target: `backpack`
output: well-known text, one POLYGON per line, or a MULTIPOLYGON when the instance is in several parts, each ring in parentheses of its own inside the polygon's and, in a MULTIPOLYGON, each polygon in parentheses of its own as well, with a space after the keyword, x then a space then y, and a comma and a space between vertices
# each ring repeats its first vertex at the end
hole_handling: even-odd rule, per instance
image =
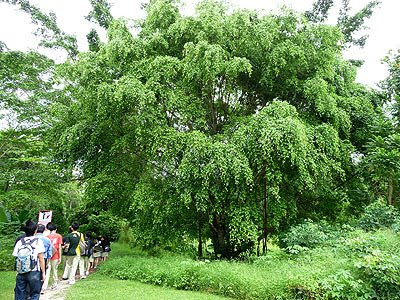
POLYGON ((57 242, 59 241, 57 235, 56 237, 52 236, 51 240, 50 238, 51 244, 51 258, 53 258, 53 256, 58 252, 57 245, 58 247, 57 242))
POLYGON ((58 252, 56 246, 57 239, 52 239, 51 242, 51 258, 58 252))
POLYGON ((34 255, 34 251, 35 249, 32 244, 35 242, 37 243, 38 239, 37 238, 27 241, 26 241, 25 238, 21 239, 21 244, 19 247, 17 251, 16 266, 16 271, 20 274, 22 274, 30 272, 36 268, 37 262, 37 261, 33 255, 34 255))
POLYGON ((93 248, 93 251, 96 252, 102 252, 103 250, 103 249, 98 241, 93 248))
POLYGON ((87 255, 87 251, 88 249, 87 244, 86 242, 81 240, 82 236, 82 234, 80 234, 80 240, 79 244, 80 250, 81 255, 83 256, 87 255))

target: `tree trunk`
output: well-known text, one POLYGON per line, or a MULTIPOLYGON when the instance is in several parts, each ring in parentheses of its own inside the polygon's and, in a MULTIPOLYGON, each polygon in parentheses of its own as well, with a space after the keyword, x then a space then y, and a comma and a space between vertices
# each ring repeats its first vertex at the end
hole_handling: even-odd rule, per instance
POLYGON ((213 219, 212 226, 212 230, 213 234, 212 235, 214 252, 217 258, 218 257, 225 258, 229 258, 231 257, 231 253, 229 249, 229 241, 226 230, 225 223, 225 219, 223 213, 219 214, 214 214, 213 219))
POLYGON ((198 255, 199 259, 203 257, 202 240, 202 230, 201 217, 199 214, 198 227, 198 255))
POLYGON ((267 201, 267 191, 266 172, 266 164, 264 161, 263 168, 263 234, 265 241, 264 243, 263 241, 263 253, 266 253, 267 249, 268 226, 268 220, 267 201))
POLYGON ((392 177, 389 177, 388 184, 388 195, 387 204, 389 205, 393 205, 393 198, 392 200, 393 194, 393 181, 392 177))

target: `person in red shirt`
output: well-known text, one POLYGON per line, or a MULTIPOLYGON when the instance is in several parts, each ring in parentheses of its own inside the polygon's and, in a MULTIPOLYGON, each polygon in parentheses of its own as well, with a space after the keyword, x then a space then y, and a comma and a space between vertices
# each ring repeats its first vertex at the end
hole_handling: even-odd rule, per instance
POLYGON ((54 251, 47 268, 46 271, 46 279, 43 285, 42 291, 46 290, 47 289, 50 276, 51 273, 53 273, 53 283, 51 288, 54 289, 57 287, 58 283, 58 274, 57 272, 58 266, 61 262, 62 246, 62 236, 59 234, 57 234, 57 226, 53 223, 49 222, 46 227, 50 232, 50 234, 46 237, 49 238, 53 247, 54 251))

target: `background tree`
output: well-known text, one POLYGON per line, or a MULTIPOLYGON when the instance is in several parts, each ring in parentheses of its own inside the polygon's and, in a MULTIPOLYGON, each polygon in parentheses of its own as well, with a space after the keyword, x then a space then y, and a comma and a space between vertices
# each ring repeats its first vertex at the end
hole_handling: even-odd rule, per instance
MULTIPOLYGON (((70 179, 63 170, 59 169, 54 163, 51 157, 52 146, 47 134, 52 122, 52 113, 58 101, 62 101, 62 95, 59 90, 55 89, 56 83, 54 79, 55 64, 53 60, 33 50, 28 52, 14 51, 7 48, 4 43, 1 43, 0 56, 0 63, 2 67, 0 71, 0 108, 7 113, 8 126, 0 130, 0 183, 1 187, 0 196, 0 201, 8 210, 13 218, 18 218, 21 222, 28 218, 36 218, 39 209, 54 209, 55 220, 61 228, 66 227, 67 217, 65 204, 69 197, 63 182, 70 179)), ((32 21, 39 27, 36 33, 42 37, 41 46, 65 49, 71 57, 76 55, 76 42, 75 38, 66 34, 58 28, 54 14, 46 15, 27 1, 7 1, 18 6, 32 17, 32 21)))
MULTIPOLYGON (((366 29, 365 23, 372 15, 374 11, 379 5, 381 1, 371 1, 359 11, 353 15, 350 15, 350 0, 342 0, 342 4, 339 12, 339 16, 337 20, 337 25, 343 35, 346 47, 349 47, 353 45, 363 47, 368 37, 367 34, 358 37, 359 33, 366 29)), ((312 9, 305 12, 305 15, 308 20, 313 23, 322 23, 326 21, 329 15, 330 10, 334 7, 334 0, 317 0, 312 4, 312 9)))
POLYGON ((386 194, 387 202, 390 206, 394 204, 394 198, 399 195, 398 186, 400 175, 399 173, 400 167, 399 161, 400 157, 400 126, 399 128, 400 120, 399 106, 400 100, 400 57, 399 52, 394 52, 385 59, 389 69, 389 77, 383 81, 381 85, 385 94, 385 101, 381 118, 377 120, 371 129, 374 134, 373 138, 368 142, 367 146, 368 152, 365 161, 366 166, 372 175, 378 189, 378 194, 383 194, 381 185, 386 186, 386 194))

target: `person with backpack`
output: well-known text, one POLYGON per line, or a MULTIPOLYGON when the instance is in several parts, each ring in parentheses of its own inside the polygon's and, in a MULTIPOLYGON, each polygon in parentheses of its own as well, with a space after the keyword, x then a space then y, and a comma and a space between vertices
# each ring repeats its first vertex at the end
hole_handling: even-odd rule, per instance
POLYGON ((102 247, 102 251, 101 255, 102 261, 105 261, 108 257, 110 250, 111 252, 110 242, 107 236, 101 236, 100 241, 102 247))
POLYGON ((95 238, 93 242, 94 244, 92 251, 92 255, 94 260, 93 264, 93 268, 96 269, 99 264, 101 259, 102 251, 103 250, 101 244, 100 238, 97 238, 96 240, 95 238))
POLYGON ((50 289, 55 289, 58 284, 58 267, 61 262, 62 242, 62 236, 57 233, 57 226, 51 222, 46 225, 46 229, 51 233, 47 236, 52 244, 52 252, 49 264, 46 270, 46 279, 43 285, 42 290, 43 291, 47 289, 51 272, 53 276, 53 283, 50 289))
POLYGON ((93 257, 93 248, 95 244, 93 240, 93 236, 91 231, 87 231, 86 234, 86 239, 85 239, 87 247, 86 249, 85 256, 85 268, 86 272, 85 275, 88 276, 91 268, 93 267, 94 260, 93 257))
MULTIPOLYGON (((49 261, 52 255, 52 246, 50 240, 46 237, 44 236, 45 226, 42 224, 38 224, 37 229, 35 236, 42 240, 43 243, 45 248, 44 257, 45 262, 45 266, 46 274, 49 265, 49 261)), ((42 295, 44 292, 43 287, 41 293, 42 295)))
POLYGON ((80 271, 80 278, 82 279, 86 277, 84 273, 83 258, 81 261, 81 249, 80 245, 82 241, 84 243, 83 235, 77 231, 79 228, 79 223, 75 222, 71 225, 73 231, 66 237, 65 244, 68 244, 68 249, 66 255, 66 263, 63 275, 62 277, 64 281, 68 279, 68 283, 72 285, 75 283, 75 275, 77 270, 78 264, 80 271))
POLYGON ((37 224, 29 219, 25 224, 24 230, 26 236, 18 241, 14 247, 13 254, 16 258, 16 272, 17 270, 16 284, 14 292, 14 300, 26 300, 26 291, 28 285, 30 288, 29 296, 31 300, 39 300, 42 284, 45 280, 45 267, 44 256, 45 248, 42 240, 35 236, 37 229, 37 224))

